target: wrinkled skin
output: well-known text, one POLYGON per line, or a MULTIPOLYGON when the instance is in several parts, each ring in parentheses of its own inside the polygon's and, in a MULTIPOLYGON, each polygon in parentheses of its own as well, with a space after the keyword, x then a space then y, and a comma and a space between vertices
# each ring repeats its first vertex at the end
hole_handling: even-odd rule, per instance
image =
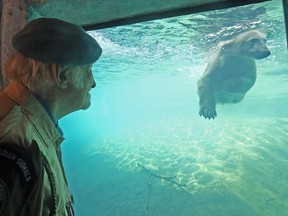
POLYGON ((220 103, 222 104, 237 103, 241 101, 254 84, 256 80, 256 68, 255 59, 262 59, 269 56, 270 52, 266 44, 266 39, 264 34, 255 30, 250 30, 252 31, 244 32, 233 39, 224 43, 216 54, 208 64, 202 76, 198 81, 199 111, 199 115, 209 119, 214 119, 217 115, 216 108, 216 104, 220 103))

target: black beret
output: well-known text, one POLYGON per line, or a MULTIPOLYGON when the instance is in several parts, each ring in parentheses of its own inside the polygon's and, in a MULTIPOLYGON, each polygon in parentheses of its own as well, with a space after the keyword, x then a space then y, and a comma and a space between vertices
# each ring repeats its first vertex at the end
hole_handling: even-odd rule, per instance
POLYGON ((12 43, 14 48, 22 54, 27 57, 47 63, 52 63, 67 65, 85 65, 94 63, 100 56, 102 52, 102 49, 94 38, 85 32, 83 28, 77 25, 54 18, 38 18, 30 22, 19 32, 13 37, 12 43))

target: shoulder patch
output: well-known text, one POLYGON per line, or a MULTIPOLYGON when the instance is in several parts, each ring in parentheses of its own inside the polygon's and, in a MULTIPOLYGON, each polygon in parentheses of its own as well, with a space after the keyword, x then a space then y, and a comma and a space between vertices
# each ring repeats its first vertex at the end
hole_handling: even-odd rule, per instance
POLYGON ((24 184, 31 183, 33 184, 37 177, 37 171, 40 171, 42 165, 40 157, 40 152, 38 146, 34 141, 28 148, 24 149, 15 148, 13 145, 1 144, 0 147, 0 171, 4 173, 5 173, 11 169, 15 170, 18 174, 21 180, 24 184))
POLYGON ((5 211, 5 209, 8 205, 9 199, 10 199, 10 195, 8 187, 4 181, 0 178, 0 215, 3 215, 5 211))
POLYGON ((31 167, 22 155, 15 151, 7 148, 0 147, 0 158, 4 159, 5 160, 13 166, 19 173, 22 178, 21 179, 27 182, 31 181, 32 179, 31 167))

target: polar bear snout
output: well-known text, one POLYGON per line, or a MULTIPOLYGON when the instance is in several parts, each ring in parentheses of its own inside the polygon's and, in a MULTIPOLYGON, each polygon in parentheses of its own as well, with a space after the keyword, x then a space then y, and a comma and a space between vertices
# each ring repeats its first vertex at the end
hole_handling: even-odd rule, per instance
POLYGON ((257 52, 255 55, 255 58, 258 59, 262 59, 268 57, 271 53, 268 49, 266 50, 261 52, 257 52))
POLYGON ((262 59, 268 57, 271 53, 268 47, 267 46, 266 41, 266 37, 265 39, 263 38, 259 38, 254 40, 258 42, 256 44, 255 42, 253 49, 252 49, 254 52, 254 57, 257 59, 262 59))

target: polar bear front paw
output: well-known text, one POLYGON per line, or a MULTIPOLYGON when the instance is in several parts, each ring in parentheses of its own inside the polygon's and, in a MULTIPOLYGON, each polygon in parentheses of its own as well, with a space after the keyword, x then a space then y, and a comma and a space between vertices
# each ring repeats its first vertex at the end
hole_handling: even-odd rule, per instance
POLYGON ((207 117, 210 121, 210 119, 214 119, 217 115, 216 111, 215 106, 201 106, 199 113, 199 115, 204 117, 206 119, 207 117))

